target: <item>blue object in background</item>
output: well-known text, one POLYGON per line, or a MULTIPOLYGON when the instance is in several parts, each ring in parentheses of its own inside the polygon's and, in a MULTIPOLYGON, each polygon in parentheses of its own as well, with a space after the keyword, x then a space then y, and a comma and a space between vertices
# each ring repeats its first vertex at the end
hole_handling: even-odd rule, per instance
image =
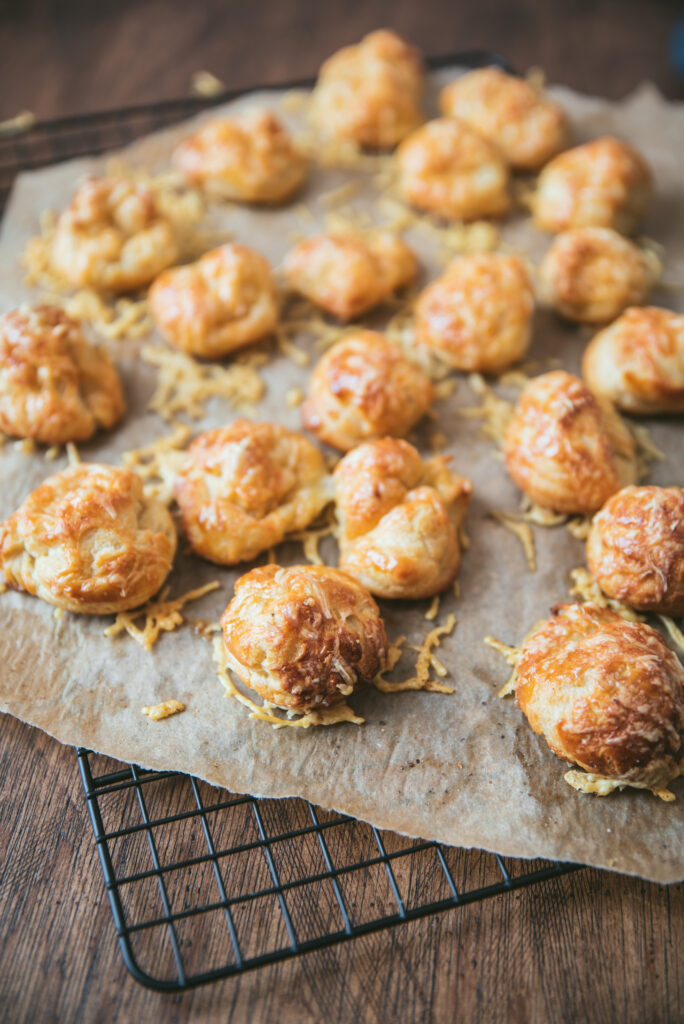
POLYGON ((684 17, 681 17, 675 24, 672 30, 669 43, 670 57, 671 64, 678 75, 684 79, 684 17))

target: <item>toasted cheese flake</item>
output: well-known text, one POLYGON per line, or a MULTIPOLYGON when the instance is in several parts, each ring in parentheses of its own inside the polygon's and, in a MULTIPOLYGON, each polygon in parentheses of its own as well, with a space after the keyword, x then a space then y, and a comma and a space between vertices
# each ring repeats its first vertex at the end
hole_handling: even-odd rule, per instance
POLYGON ((309 366, 311 360, 309 355, 306 351, 290 341, 286 331, 279 327, 276 333, 276 342, 278 350, 280 354, 291 360, 297 366, 301 368, 305 368, 309 366))
POLYGON ((212 635, 221 632, 221 626, 219 622, 210 622, 200 619, 195 619, 193 622, 193 628, 196 634, 204 639, 210 639, 212 635))
POLYGON ((221 95, 226 89, 225 83, 221 81, 218 77, 211 72, 204 70, 199 70, 193 73, 191 80, 191 91, 193 95, 205 98, 212 98, 221 95))
POLYGON ((599 775, 579 770, 569 770, 564 775, 564 780, 574 789, 581 792, 598 796, 606 796, 617 790, 621 790, 625 788, 646 789, 665 802, 671 802, 675 800, 675 795, 666 787, 650 787, 643 784, 629 782, 607 778, 599 775))
POLYGON ((441 677, 447 674, 447 670, 435 657, 433 651, 440 644, 442 637, 451 634, 456 624, 455 617, 451 612, 443 625, 433 628, 425 637, 421 645, 407 645, 418 653, 415 668, 415 675, 401 682, 390 682, 384 678, 384 674, 395 667, 404 650, 405 637, 401 637, 389 648, 386 668, 374 679, 374 684, 381 692, 390 693, 414 690, 452 694, 454 689, 431 678, 430 672, 432 668, 441 677))
POLYGON ((570 594, 583 602, 591 602, 601 607, 610 609, 628 621, 635 622, 645 622, 647 618, 622 602, 605 596, 598 583, 587 569, 579 567, 570 571, 570 576, 573 585, 570 589, 570 594))
POLYGON ((69 466, 74 466, 79 465, 82 461, 76 445, 72 442, 67 442, 66 446, 66 453, 69 466))
POLYGON ((11 117, 0 122, 0 137, 6 137, 27 132, 32 128, 36 121, 36 116, 34 112, 28 110, 24 110, 11 117))
POLYGON ((51 445, 45 452, 44 457, 45 461, 51 462, 56 460, 59 456, 62 448, 58 445, 51 445))
POLYGON ((14 442, 14 448, 23 454, 28 454, 26 455, 34 454, 36 450, 36 443, 34 439, 30 438, 24 438, 14 442))
POLYGON ((304 394, 301 388, 297 387, 292 387, 287 390, 285 397, 286 405, 290 408, 295 408, 301 405, 304 399, 304 394))
POLYGON ((161 633, 173 631, 185 621, 181 612, 185 605, 219 588, 221 583, 213 581, 188 592, 176 598, 168 600, 169 586, 163 590, 159 599, 153 599, 141 608, 128 612, 120 612, 113 623, 105 630, 103 635, 109 637, 116 636, 124 631, 147 651, 151 649, 161 633), (142 628, 136 625, 135 621, 141 617, 145 620, 142 628))
POLYGON ((666 628, 668 633, 675 644, 684 653, 684 632, 680 629, 672 618, 664 615, 660 615, 658 616, 666 628))
POLYGON ((322 539, 329 536, 337 537, 338 527, 333 505, 329 505, 322 515, 322 522, 320 517, 312 524, 303 530, 288 534, 287 540, 298 541, 302 542, 305 557, 313 564, 320 565, 326 564, 321 557, 318 546, 322 539))
POLYGON ((514 693, 516 684, 517 672, 517 665, 520 655, 520 648, 506 644, 492 636, 488 635, 483 638, 483 643, 500 653, 508 665, 514 668, 508 680, 498 692, 497 697, 504 698, 514 693))
POLYGON ((566 527, 569 533, 578 540, 585 540, 588 538, 592 523, 592 516, 578 516, 568 520, 566 527))
POLYGON ((476 396, 481 399, 481 404, 476 406, 462 407, 457 410, 458 415, 464 418, 483 419, 482 434, 502 446, 505 431, 515 410, 513 404, 497 396, 480 374, 474 373, 468 376, 467 383, 476 396))
POLYGON ((523 549, 529 571, 535 572, 537 568, 536 551, 533 533, 529 524, 519 515, 492 510, 489 515, 517 537, 523 549))
POLYGON ((435 399, 438 401, 443 400, 452 396, 457 387, 458 383, 457 379, 452 377, 443 379, 437 382, 434 386, 435 399))
POLYGON ((123 452, 122 463, 139 474, 145 483, 144 489, 147 496, 154 497, 168 506, 173 498, 173 489, 176 478, 187 458, 184 448, 190 438, 191 430, 187 425, 175 422, 172 433, 159 438, 147 445, 140 448, 123 452))
POLYGON ((142 358, 159 371, 156 390, 148 406, 169 423, 181 412, 196 420, 205 416, 205 405, 212 398, 223 399, 235 407, 256 404, 262 397, 265 390, 264 382, 254 368, 237 361, 226 367, 216 364, 201 364, 188 355, 158 346, 147 345, 142 348, 142 358))
POLYGON ((172 699, 150 706, 143 706, 142 713, 154 721, 162 720, 185 710, 185 705, 180 701, 176 699, 172 699))
POLYGON ((440 599, 440 595, 436 594, 433 598, 429 607, 425 614, 425 619, 429 621, 434 621, 439 613, 440 599))
POLYGON ((249 718, 266 722, 276 729, 287 727, 309 728, 315 726, 328 726, 345 722, 360 725, 366 720, 356 714, 344 701, 331 707, 312 710, 301 713, 291 710, 287 711, 287 717, 282 717, 276 712, 283 711, 267 701, 260 706, 239 690, 234 682, 228 666, 221 636, 213 639, 213 659, 217 669, 218 678, 224 687, 228 697, 237 701, 249 710, 249 718))

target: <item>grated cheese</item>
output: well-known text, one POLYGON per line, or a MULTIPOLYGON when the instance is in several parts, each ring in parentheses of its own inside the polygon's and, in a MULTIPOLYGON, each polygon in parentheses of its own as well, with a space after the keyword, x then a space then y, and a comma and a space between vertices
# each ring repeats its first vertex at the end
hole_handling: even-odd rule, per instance
POLYGON ((386 669, 375 678, 374 685, 382 692, 389 693, 416 690, 452 694, 454 689, 431 678, 429 670, 433 669, 441 678, 447 674, 447 670, 434 656, 433 651, 440 643, 443 636, 451 634, 456 624, 455 617, 451 612, 443 625, 434 628, 426 635, 420 646, 408 645, 411 649, 418 652, 415 668, 415 675, 401 682, 390 682, 384 678, 385 673, 391 671, 397 664, 404 650, 405 637, 400 637, 389 649, 386 669))
POLYGON ((36 443, 34 439, 30 438, 24 438, 14 442, 14 449, 24 454, 30 455, 35 453, 36 449, 36 443))
POLYGON ((69 466, 74 466, 79 465, 82 461, 76 445, 72 442, 67 442, 66 447, 66 453, 69 466))
POLYGON ((226 89, 225 83, 220 80, 217 76, 210 72, 205 70, 200 70, 193 73, 191 80, 191 91, 193 95, 205 98, 212 98, 221 95, 226 89))
POLYGON ((143 706, 142 713, 154 721, 162 720, 185 710, 185 705, 177 699, 172 699, 150 706, 143 706))
POLYGON ((487 634, 483 639, 484 644, 500 653, 508 665, 514 668, 509 678, 496 695, 500 698, 504 698, 515 692, 517 673, 517 665, 520 655, 520 648, 506 644, 487 634))
POLYGON ((338 525, 334 511, 334 507, 331 503, 323 513, 323 522, 318 516, 318 520, 305 529, 287 535, 287 541, 302 541, 304 554, 308 561, 317 565, 326 565, 319 552, 318 545, 322 539, 329 536, 338 537, 338 525))
POLYGON ((10 118, 0 121, 0 137, 6 137, 24 133, 30 130, 34 125, 36 121, 36 116, 34 112, 28 110, 24 110, 10 118))
POLYGON ((171 434, 161 437, 147 445, 140 448, 123 452, 122 463, 139 474, 145 483, 145 494, 156 498, 168 506, 173 499, 173 489, 175 480, 187 457, 184 449, 192 432, 186 424, 175 423, 171 434))
POLYGON ((635 622, 645 622, 646 618, 627 605, 617 600, 606 597, 601 590, 599 585, 589 571, 581 566, 570 571, 570 576, 573 585, 570 589, 570 594, 583 602, 591 602, 603 608, 611 609, 628 621, 635 622))
POLYGON ((578 770, 569 770, 564 775, 564 780, 574 789, 587 794, 593 794, 597 796, 606 796, 617 790, 621 790, 625 788, 646 789, 665 802, 671 802, 675 800, 675 795, 666 787, 651 787, 643 784, 611 779, 591 773, 578 770))
POLYGON ((287 390, 285 397, 286 404, 288 408, 294 408, 300 406, 304 399, 304 394, 301 388, 297 387, 292 387, 287 390))
POLYGON ((518 515, 492 510, 489 515, 515 535, 521 544, 527 563, 529 571, 535 572, 537 568, 535 544, 531 526, 518 515))
POLYGON ((168 422, 172 422, 177 414, 184 413, 193 419, 201 419, 205 414, 205 404, 212 398, 221 398, 235 407, 254 404, 262 398, 266 386, 254 367, 237 361, 227 367, 212 363, 202 364, 186 354, 157 346, 147 345, 142 348, 142 358, 159 371, 157 386, 148 407, 168 422))
POLYGON ((498 397, 480 374, 474 373, 468 376, 467 383, 476 396, 481 399, 481 404, 476 406, 462 407, 456 410, 458 415, 464 418, 482 419, 484 422, 481 430, 482 434, 499 445, 503 443, 504 434, 514 410, 512 403, 498 397))
POLYGON ((651 466, 654 462, 666 460, 666 455, 656 446, 651 437, 648 428, 643 425, 629 424, 628 427, 636 445, 637 480, 641 482, 649 477, 651 466))
POLYGON ((164 588, 159 599, 153 599, 141 608, 128 612, 122 612, 117 615, 114 622, 104 631, 104 636, 111 637, 118 635, 124 631, 147 651, 151 649, 161 633, 173 631, 184 622, 181 610, 186 604, 203 596, 219 588, 221 583, 213 581, 205 585, 187 592, 176 599, 168 599, 169 587, 164 588), (136 625, 134 621, 142 617, 146 620, 142 628, 136 625))
POLYGON ((365 720, 359 716, 344 702, 328 708, 317 709, 300 713, 289 710, 286 718, 277 713, 283 711, 267 701, 260 706, 239 690, 234 682, 226 661, 222 638, 216 636, 213 641, 213 659, 217 669, 217 675, 225 689, 228 697, 237 701, 250 711, 249 718, 266 722, 276 729, 287 727, 309 728, 315 726, 328 726, 345 722, 361 725, 365 720))
POLYGON ((440 603, 440 595, 435 595, 433 598, 429 607, 425 614, 425 619, 429 621, 434 621, 438 615, 440 603))
POLYGON ((219 622, 208 622, 205 620, 197 619, 193 621, 193 628, 197 635, 205 639, 210 639, 212 635, 221 632, 221 627, 219 622))
POLYGON ((566 527, 569 533, 578 540, 585 540, 588 538, 592 523, 592 516, 584 516, 582 517, 574 517, 568 520, 566 527))
POLYGON ((684 652, 684 633, 677 625, 672 618, 662 615, 658 616, 666 628, 668 633, 675 644, 680 650, 684 652))
POLYGON ((286 330, 279 328, 276 332, 276 342, 279 353, 288 358, 297 366, 301 368, 305 368, 309 366, 311 360, 309 354, 304 350, 289 340, 286 330))

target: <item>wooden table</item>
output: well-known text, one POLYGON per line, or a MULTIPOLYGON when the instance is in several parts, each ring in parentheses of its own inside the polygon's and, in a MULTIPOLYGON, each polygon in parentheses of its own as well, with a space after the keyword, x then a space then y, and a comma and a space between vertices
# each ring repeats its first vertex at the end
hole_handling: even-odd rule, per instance
MULTIPOLYGON (((675 1022, 684 1019, 684 896, 682 886, 663 888, 628 878, 589 870, 313 954, 183 995, 160 995, 139 987, 123 969, 72 751, 8 717, 0 719, 0 1021, 14 1022, 263 1021, 291 1022, 348 1021, 500 1021, 675 1022)), ((44 117, 184 94, 193 70, 208 68, 233 87, 312 73, 331 49, 389 21, 431 53, 485 45, 502 51, 520 68, 541 64, 553 80, 610 96, 620 96, 646 77, 653 78, 670 97, 684 96, 683 85, 666 66, 667 38, 677 5, 608 0, 592 15, 590 5, 566 0, 520 0, 514 7, 497 0, 447 5, 369 0, 334 10, 291 0, 234 5, 213 0, 200 4, 74 1, 65 15, 62 6, 42 0, 5 11, 0 36, 0 66, 4 70, 0 118, 28 108, 44 117)))

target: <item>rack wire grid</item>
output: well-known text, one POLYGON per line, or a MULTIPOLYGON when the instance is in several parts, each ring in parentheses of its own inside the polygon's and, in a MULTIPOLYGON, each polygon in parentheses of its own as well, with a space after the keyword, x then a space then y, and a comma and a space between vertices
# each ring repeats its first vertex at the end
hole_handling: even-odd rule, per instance
MULTIPOLYGON (((570 864, 518 861, 479 851, 467 851, 395 835, 299 799, 267 800, 229 793, 177 772, 155 772, 116 762, 79 747, 77 757, 116 932, 125 965, 138 982, 155 989, 179 991, 410 921, 566 875, 578 867, 570 864)), ((75 157, 99 154, 253 89, 225 93, 211 99, 192 97, 40 122, 25 133, 0 137, 0 212, 4 206, 17 173, 75 157)), ((454 65, 470 68, 492 64, 511 70, 505 59, 489 51, 470 51, 428 60, 431 68, 454 65)), ((313 83, 307 79, 267 86, 271 88, 309 87, 313 83)))

